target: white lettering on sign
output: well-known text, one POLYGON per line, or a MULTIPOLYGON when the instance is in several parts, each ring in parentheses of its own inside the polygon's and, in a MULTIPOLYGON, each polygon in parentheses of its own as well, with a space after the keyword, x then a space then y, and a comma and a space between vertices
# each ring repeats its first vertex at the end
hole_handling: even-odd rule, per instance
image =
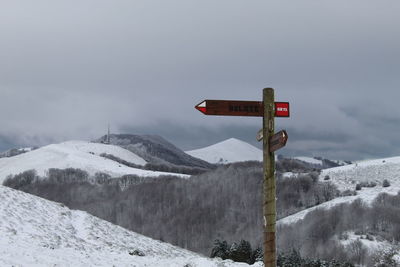
POLYGON ((280 111, 288 111, 288 109, 286 108, 278 107, 277 110, 280 111))

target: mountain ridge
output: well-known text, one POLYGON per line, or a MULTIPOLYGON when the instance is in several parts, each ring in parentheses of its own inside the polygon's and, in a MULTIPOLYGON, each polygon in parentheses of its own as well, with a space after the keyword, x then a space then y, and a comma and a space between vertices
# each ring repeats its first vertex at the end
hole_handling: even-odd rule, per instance
POLYGON ((220 142, 209 146, 193 150, 187 151, 185 152, 188 154, 214 164, 224 164, 243 161, 263 161, 263 151, 241 140, 234 138, 230 138, 220 142))
MULTIPOLYGON (((124 134, 110 134, 110 144, 120 146, 134 153, 143 158, 150 163, 155 164, 169 164, 177 166, 193 167, 209 169, 213 168, 212 164, 189 155, 159 135, 146 135, 124 134)), ((93 141, 96 142, 105 142, 107 139, 107 134, 93 141)))

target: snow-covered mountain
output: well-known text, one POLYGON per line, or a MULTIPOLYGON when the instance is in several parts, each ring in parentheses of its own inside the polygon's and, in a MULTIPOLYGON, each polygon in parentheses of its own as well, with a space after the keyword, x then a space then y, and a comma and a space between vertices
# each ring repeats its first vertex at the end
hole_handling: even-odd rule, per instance
MULTIPOLYGON (((129 167, 112 160, 99 156, 104 153, 109 154, 128 162, 137 165, 145 165, 146 161, 137 155, 129 151, 118 146, 87 142, 83 141, 70 141, 57 144, 53 144, 12 157, 6 158, 0 158, 0 183, 10 174, 17 174, 32 169, 36 170, 39 176, 45 176, 48 169, 53 168, 65 169, 66 168, 78 168, 88 172, 91 176, 97 172, 106 173, 114 177, 130 174, 135 174, 144 177, 151 176, 170 175, 173 173, 157 172, 129 167)), ((178 176, 186 177, 184 174, 178 176)))
POLYGON ((223 164, 244 161, 248 161, 252 160, 257 161, 263 161, 263 151, 243 141, 233 138, 229 139, 221 142, 207 147, 189 151, 186 151, 186 153, 194 157, 199 158, 210 163, 217 164, 223 164))
MULTIPOLYGON (((110 143, 114 145, 120 146, 140 156, 148 162, 154 164, 168 165, 203 168, 208 169, 213 167, 209 163, 197 158, 190 156, 180 149, 160 136, 156 135, 145 135, 123 134, 110 134, 110 143)), ((104 136, 95 141, 98 142, 104 142, 108 136, 104 136)))
POLYGON ((336 185, 341 192, 348 190, 355 190, 357 184, 366 184, 374 183, 377 185, 373 187, 362 187, 362 190, 357 191, 357 195, 340 197, 311 208, 304 210, 280 220, 279 223, 292 223, 304 218, 310 211, 320 208, 329 208, 342 203, 349 203, 359 198, 367 203, 371 203, 380 193, 397 194, 400 190, 400 157, 392 157, 365 161, 343 166, 321 170, 320 181, 330 182, 336 185), (383 182, 385 179, 389 181, 390 185, 389 187, 383 187, 383 182))
MULTIPOLYGON (((135 233, 90 215, 85 212, 71 210, 61 204, 53 202, 28 194, 2 186, 0 188, 0 266, 173 266, 180 267, 185 266, 202 267, 247 266, 249 265, 214 259, 210 259, 177 247, 135 233)), ((261 266, 260 262, 255 266, 261 266)))

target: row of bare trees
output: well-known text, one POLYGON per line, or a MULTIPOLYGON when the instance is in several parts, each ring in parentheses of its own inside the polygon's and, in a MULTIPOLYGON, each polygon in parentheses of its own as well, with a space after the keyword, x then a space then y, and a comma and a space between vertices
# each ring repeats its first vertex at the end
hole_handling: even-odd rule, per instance
MULTIPOLYGON (((112 179, 106 174, 99 173, 90 178, 85 171, 73 169, 60 170, 51 169, 47 177, 38 178, 32 170, 6 179, 5 185, 55 201, 63 203, 74 209, 80 209, 136 232, 186 248, 209 255, 215 239, 225 240, 230 243, 239 240, 248 240, 254 248, 262 243, 262 164, 258 162, 243 162, 220 167, 216 169, 188 179, 173 177, 145 178, 132 175, 112 179)), ((311 172, 296 179, 277 179, 278 218, 330 199, 336 195, 336 189, 332 186, 318 181, 318 173, 311 172)))
POLYGON ((365 245, 365 242, 372 241, 385 241, 391 244, 393 248, 398 247, 400 243, 400 193, 393 196, 383 193, 377 197, 371 205, 367 205, 359 199, 349 204, 342 204, 334 207, 328 210, 322 209, 318 209, 307 214, 304 219, 294 224, 280 226, 278 229, 278 247, 280 251, 289 251, 295 248, 300 248, 301 255, 313 258, 333 259, 345 261, 368 266, 382 266, 377 263, 384 261, 386 262, 383 266, 397 266, 395 262, 388 257, 386 252, 378 251, 370 252, 365 245), (351 233, 353 238, 348 240, 351 233), (355 240, 354 233, 357 237, 355 240))

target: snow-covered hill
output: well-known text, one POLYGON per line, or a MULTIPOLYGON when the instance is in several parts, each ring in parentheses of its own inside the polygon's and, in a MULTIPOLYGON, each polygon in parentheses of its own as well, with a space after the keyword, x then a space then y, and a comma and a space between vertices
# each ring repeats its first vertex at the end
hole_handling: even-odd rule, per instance
MULTIPOLYGON (((357 190, 357 195, 339 197, 314 207, 309 208, 284 218, 280 219, 277 223, 278 226, 282 226, 295 223, 305 218, 307 214, 317 209, 329 209, 341 204, 348 204, 358 199, 369 205, 374 201, 379 194, 384 193, 395 195, 400 191, 400 157, 388 158, 364 161, 353 164, 322 170, 320 177, 320 181, 326 182, 330 182, 336 185, 341 192, 348 190, 355 191, 357 183, 361 186, 361 190, 357 190), (383 187, 383 180, 388 180, 391 185, 387 187, 383 187)), ((391 239, 380 236, 372 236, 372 239, 365 234, 357 234, 353 231, 349 231, 345 233, 348 237, 343 239, 339 236, 334 237, 345 246, 356 240, 360 241, 363 246, 370 255, 377 253, 382 255, 382 251, 388 251, 393 250, 398 252, 391 258, 397 262, 396 266, 400 266, 400 253, 398 249, 398 244, 392 243, 391 239)))
POLYGON ((244 161, 251 161, 249 160, 262 161, 263 159, 263 151, 243 141, 233 138, 229 139, 221 142, 204 148, 188 151, 186 153, 194 157, 199 158, 213 164, 223 164, 244 161))
POLYGON ((301 156, 293 158, 307 163, 317 165, 321 165, 322 167, 323 163, 322 160, 319 160, 314 158, 308 157, 301 156))
MULTIPOLYGON (((110 138, 110 143, 114 145, 120 146, 140 156, 151 164, 173 166, 181 166, 193 168, 203 168, 208 169, 212 168, 212 165, 204 161, 189 155, 162 137, 157 135, 146 135, 124 134, 112 134, 108 137, 110 138)), ((108 136, 104 136, 95 141, 102 143, 108 136)))
MULTIPOLYGON (((45 200, 41 198, 2 186, 0 187, 0 266, 176 266, 209 267, 216 266, 220 267, 227 266, 248 266, 248 265, 213 259, 209 259, 183 249, 135 233, 90 215, 85 212, 71 210, 60 204, 45 200), (143 256, 129 255, 136 251, 145 255, 143 256)), ((255 266, 261 266, 260 262, 255 266)))
MULTIPOLYGON (((138 165, 142 165, 147 164, 145 160, 133 153, 127 150, 117 146, 81 141, 70 141, 57 144, 53 144, 9 158, 0 158, 0 183, 10 174, 17 174, 30 169, 35 169, 40 176, 45 176, 48 169, 53 168, 65 169, 66 168, 78 168, 86 171, 91 175, 100 172, 106 173, 114 177, 130 174, 135 174, 141 176, 154 176, 167 175, 172 173, 158 172, 145 170, 129 167, 112 160, 99 156, 101 153, 107 153, 131 163, 138 165)), ((179 175, 185 177, 185 175, 179 175)))
POLYGON ((371 203, 380 193, 397 194, 400 190, 400 157, 394 157, 390 158, 386 158, 373 160, 369 160, 344 166, 326 169, 322 170, 319 181, 330 182, 336 185, 340 191, 355 190, 357 184, 376 183, 376 186, 372 187, 362 187, 362 189, 358 191, 356 196, 350 196, 340 197, 311 208, 304 210, 280 220, 279 223, 292 223, 304 218, 307 213, 318 208, 328 208, 343 203, 349 203, 359 198, 367 203, 371 203), (383 187, 383 182, 386 178, 390 183, 390 187, 383 187), (329 180, 326 180, 328 175, 329 180))
POLYGON ((72 141, 63 143, 64 144, 75 149, 83 152, 90 153, 97 155, 101 155, 102 153, 110 154, 128 162, 133 163, 137 165, 145 165, 146 161, 142 158, 128 150, 122 148, 118 146, 104 144, 100 144, 91 142, 77 141, 72 141))
POLYGON ((390 180, 392 187, 400 189, 400 157, 392 157, 390 158, 386 158, 364 161, 344 166, 322 170, 321 177, 330 176, 330 181, 338 186, 340 190, 350 189, 354 190, 356 183, 365 182, 375 182, 379 185, 382 185, 384 179, 390 180))

